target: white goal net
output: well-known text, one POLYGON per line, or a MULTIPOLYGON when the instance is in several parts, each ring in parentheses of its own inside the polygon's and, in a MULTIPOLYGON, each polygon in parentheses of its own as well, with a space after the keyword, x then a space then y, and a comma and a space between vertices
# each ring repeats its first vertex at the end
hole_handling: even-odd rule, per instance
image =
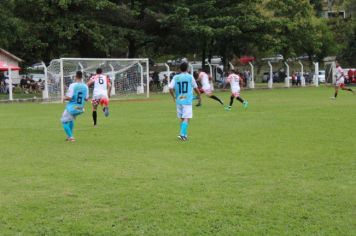
POLYGON ((149 63, 148 59, 104 59, 82 58, 63 58, 52 60, 47 69, 47 73, 48 101, 60 101, 63 99, 67 89, 74 80, 76 71, 83 71, 83 80, 87 83, 91 76, 95 75, 97 68, 101 68, 104 74, 109 76, 113 86, 112 85, 111 98, 126 97, 138 98, 143 97, 149 97, 149 63))

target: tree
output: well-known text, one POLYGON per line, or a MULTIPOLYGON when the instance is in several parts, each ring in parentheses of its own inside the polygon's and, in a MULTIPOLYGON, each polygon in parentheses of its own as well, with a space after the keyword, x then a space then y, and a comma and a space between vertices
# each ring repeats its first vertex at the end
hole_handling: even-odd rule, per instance
POLYGON ((271 20, 273 40, 272 43, 275 53, 281 53, 286 58, 299 56, 305 54, 309 55, 310 60, 314 56, 321 58, 331 52, 335 45, 329 30, 325 22, 315 16, 313 9, 308 0, 286 0, 282 1, 278 0, 272 0, 267 3, 267 8, 272 11, 274 16, 271 20))

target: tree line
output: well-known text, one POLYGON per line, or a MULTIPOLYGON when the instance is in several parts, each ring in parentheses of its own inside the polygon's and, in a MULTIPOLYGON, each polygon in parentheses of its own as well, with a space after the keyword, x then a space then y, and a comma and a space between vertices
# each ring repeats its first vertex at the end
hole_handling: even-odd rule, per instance
MULTIPOLYGON (((356 54, 356 24, 354 18, 327 20, 317 16, 322 1, 296 0, 1 0, 0 5, 0 46, 22 58, 29 64, 42 60, 46 62, 58 57, 137 57, 164 58, 168 56, 196 55, 201 61, 214 55, 221 55, 225 63, 235 56, 250 55, 258 57, 282 54, 285 58, 305 55, 319 59, 329 55, 339 55, 348 60, 352 60, 356 54)), ((345 6, 353 12, 356 0, 344 0, 345 6)))

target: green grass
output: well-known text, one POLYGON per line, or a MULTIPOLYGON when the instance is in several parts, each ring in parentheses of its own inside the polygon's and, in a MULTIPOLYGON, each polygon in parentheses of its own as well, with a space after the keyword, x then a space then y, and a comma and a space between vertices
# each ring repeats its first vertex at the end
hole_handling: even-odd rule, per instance
MULTIPOLYGON (((77 119, 75 130, 76 143, 64 143, 65 136, 59 121, 60 116, 64 108, 62 104, 0 104, 0 235, 355 235, 356 164, 356 96, 341 91, 337 101, 329 100, 334 90, 326 88, 306 88, 302 89, 257 90, 242 92, 243 97, 249 99, 250 107, 245 112, 236 101, 231 112, 226 112, 215 102, 203 96, 203 107, 194 110, 194 117, 189 128, 189 141, 184 143, 177 140, 178 126, 174 105, 168 95, 154 95, 151 100, 142 102, 112 102, 110 118, 105 119, 100 112, 98 127, 94 129, 91 124, 91 114, 89 105, 86 113, 77 119)), ((218 93, 224 100, 228 101, 229 93, 218 93)))
MULTIPOLYGON (((19 99, 27 99, 42 98, 42 94, 40 93, 27 93, 29 94, 23 93, 13 93, 13 98, 14 100, 19 99)), ((0 93, 0 101, 3 100, 4 100, 4 101, 9 99, 9 95, 7 94, 0 93)))

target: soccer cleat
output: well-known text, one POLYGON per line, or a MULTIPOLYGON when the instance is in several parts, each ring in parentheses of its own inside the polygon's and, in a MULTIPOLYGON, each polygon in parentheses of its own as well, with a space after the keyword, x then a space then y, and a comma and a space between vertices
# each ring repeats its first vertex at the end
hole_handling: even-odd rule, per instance
POLYGON ((225 110, 227 111, 231 111, 231 106, 225 106, 225 110))
POLYGON ((75 142, 75 138, 73 137, 69 137, 71 138, 67 138, 66 141, 69 142, 75 142))
POLYGON ((248 103, 249 102, 245 101, 243 102, 243 106, 245 109, 248 108, 248 103))
POLYGON ((177 138, 182 141, 186 141, 187 139, 187 137, 180 135, 178 135, 177 138))
POLYGON ((108 117, 109 115, 109 107, 104 107, 103 110, 105 117, 108 117))
POLYGON ((334 97, 330 97, 330 99, 334 100, 337 99, 333 96, 334 97))

